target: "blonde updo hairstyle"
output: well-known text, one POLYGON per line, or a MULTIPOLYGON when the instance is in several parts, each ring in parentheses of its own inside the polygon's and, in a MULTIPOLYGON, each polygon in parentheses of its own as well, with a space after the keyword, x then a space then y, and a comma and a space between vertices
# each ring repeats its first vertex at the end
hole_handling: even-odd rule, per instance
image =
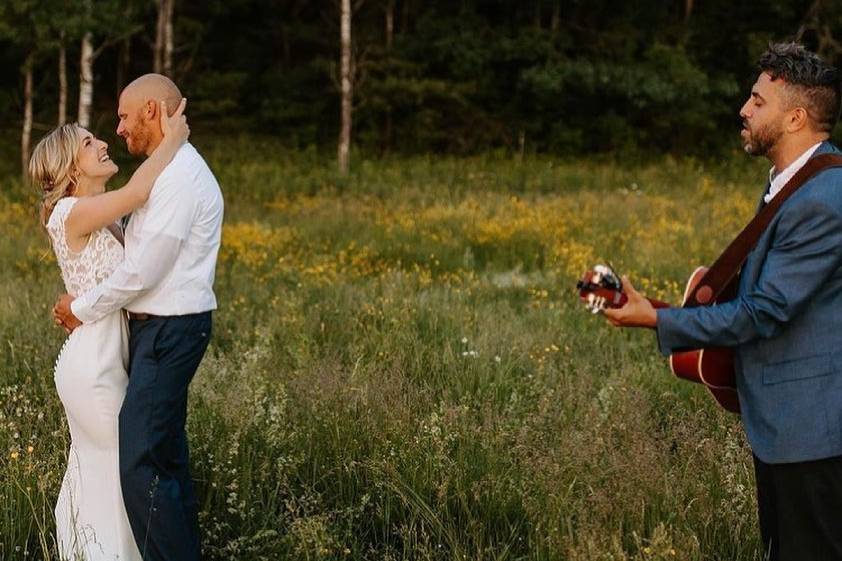
POLYGON ((39 214, 41 224, 44 228, 57 202, 63 198, 74 194, 77 186, 78 179, 75 175, 76 166, 81 143, 80 125, 74 123, 70 123, 58 127, 40 140, 32 152, 28 168, 29 175, 41 198, 39 214))

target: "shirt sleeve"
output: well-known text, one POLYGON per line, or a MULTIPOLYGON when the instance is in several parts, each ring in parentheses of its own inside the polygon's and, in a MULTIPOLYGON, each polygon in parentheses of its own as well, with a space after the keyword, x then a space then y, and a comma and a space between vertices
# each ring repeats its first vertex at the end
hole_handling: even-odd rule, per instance
POLYGON ((126 252, 124 260, 110 276, 99 285, 75 299, 71 304, 71 311, 83 323, 94 322, 117 310, 126 307, 129 303, 157 285, 173 267, 182 245, 189 234, 195 211, 195 199, 187 189, 187 185, 177 183, 170 178, 162 175, 155 187, 148 203, 147 213, 134 249, 126 252))

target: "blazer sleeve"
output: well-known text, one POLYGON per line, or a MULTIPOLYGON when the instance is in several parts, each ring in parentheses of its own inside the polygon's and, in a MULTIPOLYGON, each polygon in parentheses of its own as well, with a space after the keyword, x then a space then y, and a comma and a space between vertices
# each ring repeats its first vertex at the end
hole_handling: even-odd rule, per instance
POLYGON ((767 254, 757 281, 732 301, 707 307, 662 309, 657 312, 657 332, 659 349, 665 356, 680 350, 713 346, 736 346, 758 338, 770 338, 777 334, 783 326, 805 308, 811 299, 842 263, 842 217, 837 209, 825 202, 809 197, 781 209, 782 215, 776 226, 775 237, 767 254))

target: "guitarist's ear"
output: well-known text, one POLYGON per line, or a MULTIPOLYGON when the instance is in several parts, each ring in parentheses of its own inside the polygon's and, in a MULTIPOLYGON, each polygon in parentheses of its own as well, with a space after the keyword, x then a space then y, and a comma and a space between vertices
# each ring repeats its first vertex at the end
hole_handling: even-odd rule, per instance
POLYGON ((791 134, 797 133, 806 127, 810 121, 810 116, 807 110, 802 107, 796 107, 790 110, 785 118, 785 131, 791 134))

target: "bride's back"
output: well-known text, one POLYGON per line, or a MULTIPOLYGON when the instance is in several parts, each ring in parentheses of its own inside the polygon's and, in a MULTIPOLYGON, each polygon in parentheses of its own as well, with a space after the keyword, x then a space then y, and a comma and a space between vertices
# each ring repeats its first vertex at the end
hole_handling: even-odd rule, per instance
POLYGON ((123 246, 106 227, 91 233, 86 245, 78 252, 72 250, 68 245, 65 226, 67 218, 78 199, 77 197, 64 197, 57 202, 47 221, 46 226, 67 292, 75 297, 95 287, 108 277, 123 260, 123 246))

